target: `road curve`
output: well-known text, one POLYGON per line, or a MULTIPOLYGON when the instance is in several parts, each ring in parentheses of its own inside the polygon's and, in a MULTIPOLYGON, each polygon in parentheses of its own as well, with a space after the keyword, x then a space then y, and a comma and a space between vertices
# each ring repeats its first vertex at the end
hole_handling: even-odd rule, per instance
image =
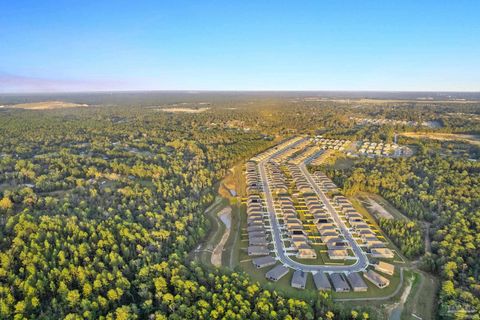
MULTIPOLYGON (((286 255, 284 246, 281 238, 280 225, 277 218, 274 206, 273 199, 268 182, 266 173, 265 164, 273 157, 288 149, 285 147, 270 156, 269 158, 259 162, 258 167, 262 182, 268 214, 272 231, 272 235, 275 253, 279 259, 284 265, 293 269, 302 270, 306 272, 325 272, 329 273, 336 272, 356 272, 364 270, 368 265, 368 259, 351 235, 349 231, 339 217, 324 195, 315 183, 309 173, 305 174, 306 167, 303 164, 300 168, 318 195, 330 211, 347 239, 349 241, 354 252, 357 257, 356 263, 352 265, 339 266, 319 265, 307 265, 295 261, 286 255), (337 220, 341 220, 339 224, 337 220)), ((301 140, 287 147, 292 147, 304 140, 301 140)))

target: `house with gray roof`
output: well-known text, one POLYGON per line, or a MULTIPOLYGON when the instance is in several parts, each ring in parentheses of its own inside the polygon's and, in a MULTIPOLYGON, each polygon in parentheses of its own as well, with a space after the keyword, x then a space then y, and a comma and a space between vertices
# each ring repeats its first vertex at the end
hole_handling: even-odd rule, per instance
POLYGON ((295 270, 291 282, 291 286, 295 288, 301 289, 305 289, 308 273, 305 272, 301 270, 295 270))
POLYGON ((276 264, 276 260, 274 257, 270 256, 264 256, 266 257, 261 257, 253 259, 252 261, 253 265, 257 268, 261 268, 269 266, 276 264))
POLYGON ((333 273, 329 275, 332 282, 333 287, 336 293, 337 292, 349 292, 350 290, 350 288, 343 275, 339 273, 333 273))
POLYGON ((266 278, 269 280, 273 281, 277 281, 283 277, 289 272, 289 268, 288 268, 283 265, 279 265, 270 270, 266 273, 266 278))
POLYGON ((249 256, 261 256, 268 255, 270 252, 268 248, 264 246, 252 246, 254 245, 247 247, 247 252, 249 256))
POLYGON ((368 287, 363 279, 359 273, 353 272, 354 273, 349 273, 347 276, 348 281, 350 284, 354 292, 364 292, 368 290, 368 287))
POLYGON ((332 288, 329 280, 327 274, 326 274, 322 272, 317 272, 317 273, 313 275, 314 282, 316 286, 317 289, 321 291, 330 291, 332 288))

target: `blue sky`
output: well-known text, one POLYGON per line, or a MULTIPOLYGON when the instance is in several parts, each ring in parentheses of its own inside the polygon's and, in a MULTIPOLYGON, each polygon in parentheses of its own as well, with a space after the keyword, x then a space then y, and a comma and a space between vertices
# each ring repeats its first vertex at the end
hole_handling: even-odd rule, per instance
POLYGON ((110 90, 335 90, 480 91, 480 1, 320 1, 269 1, 265 0, 221 1, 19 1, 0 1, 0 92, 110 90))

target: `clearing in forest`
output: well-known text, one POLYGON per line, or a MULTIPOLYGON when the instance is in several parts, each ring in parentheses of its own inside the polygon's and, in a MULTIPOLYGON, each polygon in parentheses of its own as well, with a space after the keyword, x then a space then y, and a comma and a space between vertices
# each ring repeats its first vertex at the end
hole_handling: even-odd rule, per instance
POLYGON ((214 266, 218 267, 222 265, 222 255, 225 243, 226 243, 229 237, 231 228, 231 218, 232 208, 229 206, 227 206, 218 213, 218 216, 223 223, 225 224, 226 228, 222 237, 217 245, 214 249, 211 256, 211 262, 214 266))
POLYGON ((18 104, 11 106, 10 107, 14 108, 32 110, 40 110, 61 109, 73 108, 82 107, 88 107, 88 105, 86 104, 78 104, 69 102, 57 101, 44 101, 46 102, 42 102, 28 103, 18 104))
POLYGON ((466 134, 462 134, 440 133, 432 133, 412 132, 405 132, 400 135, 413 138, 424 138, 437 140, 444 141, 461 141, 480 146, 480 137, 476 135, 466 134))

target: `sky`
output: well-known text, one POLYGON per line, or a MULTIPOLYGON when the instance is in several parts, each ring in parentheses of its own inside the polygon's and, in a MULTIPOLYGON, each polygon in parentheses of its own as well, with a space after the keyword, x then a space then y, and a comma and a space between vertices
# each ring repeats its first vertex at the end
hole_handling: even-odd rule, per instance
POLYGON ((407 91, 480 91, 480 1, 445 0, 399 1, 296 0, 186 1, 179 0, 135 1, 46 0, 38 1, 0 1, 0 92, 45 92, 132 90, 364 90, 407 91))

